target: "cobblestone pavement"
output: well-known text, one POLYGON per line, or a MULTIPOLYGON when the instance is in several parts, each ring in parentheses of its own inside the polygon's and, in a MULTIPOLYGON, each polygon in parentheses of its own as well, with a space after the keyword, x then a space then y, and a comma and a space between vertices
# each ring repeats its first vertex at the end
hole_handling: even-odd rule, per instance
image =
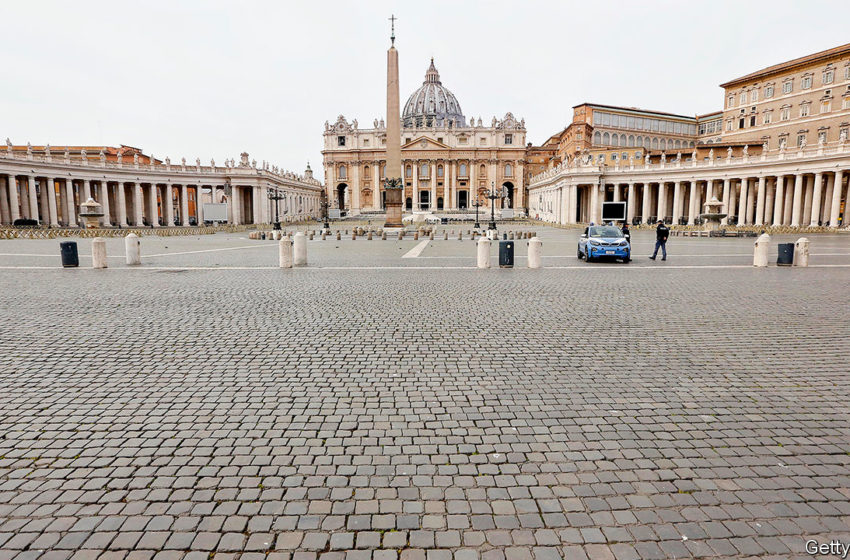
MULTIPOLYGON (((157 243, 179 256, 148 257, 141 268, 102 270, 57 268, 57 255, 57 241, 1 242, 2 266, 54 266, 0 270, 0 558, 262 559, 393 560, 722 557, 807 558, 805 540, 850 542, 850 387, 848 383, 848 268, 837 266, 803 269, 749 268, 752 240, 672 239, 670 261, 586 265, 572 257, 576 232, 540 229, 549 268, 476 271, 470 242, 434 242, 416 259, 399 258, 418 242, 352 241, 311 245, 312 267, 301 270, 275 270, 275 248, 238 249, 252 243, 238 236, 143 239, 143 253, 153 255, 157 243)), ((812 236, 813 264, 850 264, 850 236, 812 236)), ((652 242, 649 231, 636 238, 636 249, 652 242)))

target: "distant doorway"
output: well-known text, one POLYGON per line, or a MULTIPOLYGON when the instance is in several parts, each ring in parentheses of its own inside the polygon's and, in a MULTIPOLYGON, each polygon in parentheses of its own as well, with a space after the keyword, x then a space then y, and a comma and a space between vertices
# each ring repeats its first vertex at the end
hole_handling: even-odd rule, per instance
POLYGON ((442 197, 438 197, 437 200, 437 208, 438 210, 442 210, 444 207, 444 201, 442 197))
POLYGON ((514 185, 510 182, 503 183, 503 187, 507 192, 507 196, 503 199, 502 204, 502 208, 514 208, 514 185))
POLYGON ((408 210, 412 210, 413 205, 412 203, 412 199, 411 197, 407 197, 405 203, 405 208, 408 210))
POLYGON ((347 185, 343 183, 343 184, 338 185, 337 190, 337 204, 339 209, 342 210, 346 208, 345 201, 345 197, 347 185))
POLYGON ((467 209, 469 206, 468 191, 464 190, 458 191, 458 209, 467 209))
POLYGON ((424 190, 419 191, 419 210, 428 209, 430 206, 430 191, 424 190))

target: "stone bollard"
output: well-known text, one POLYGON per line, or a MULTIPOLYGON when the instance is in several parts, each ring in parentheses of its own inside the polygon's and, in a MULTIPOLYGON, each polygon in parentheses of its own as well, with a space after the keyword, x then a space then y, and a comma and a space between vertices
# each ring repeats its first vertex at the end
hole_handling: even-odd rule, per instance
POLYGON ((326 240, 327 235, 326 232, 323 231, 321 237, 321 238, 323 241, 326 240))
POLYGON ((337 231, 336 235, 336 239, 337 241, 341 240, 341 235, 339 231, 337 231))
POLYGON ((282 236, 282 232, 278 230, 276 230, 272 232, 272 239, 275 240, 280 240, 282 236))
POLYGON ((462 231, 459 231, 458 234, 458 240, 461 241, 462 241, 463 237, 462 231))
POLYGON ((768 253, 770 242, 770 236, 765 233, 758 238, 754 244, 754 254, 753 267, 766 267, 768 264, 768 253))
POLYGON ((292 268, 293 264, 293 254, 292 241, 287 237, 283 237, 279 242, 279 268, 292 268))
POLYGON ((131 265, 141 265, 140 252, 140 242, 138 236, 133 233, 129 233, 125 239, 125 246, 126 264, 131 265))
POLYGON ((344 232, 346 236, 347 234, 348 236, 348 231, 346 228, 344 232))
POLYGON ((808 267, 809 255, 809 240, 804 237, 797 240, 795 244, 793 266, 802 267, 808 267))
POLYGON ((514 232, 510 232, 509 234, 509 238, 510 240, 514 240, 515 239, 515 235, 514 232))
POLYGON ((477 250, 477 267, 481 269, 490 268, 490 249, 491 241, 483 237, 478 241, 477 250))
POLYGON ((294 255, 293 262, 294 266, 307 266, 307 250, 306 237, 303 233, 299 232, 295 234, 293 241, 293 251, 294 255))
POLYGON ((104 239, 98 237, 92 240, 92 268, 100 269, 107 268, 107 261, 106 244, 104 239))
POLYGON ((309 235, 308 239, 311 241, 314 239, 314 234, 312 231, 309 235))
POLYGON ((386 232, 382 232, 381 235, 381 240, 385 240, 387 239, 386 232))
POLYGON ((357 239, 357 235, 356 231, 353 231, 352 234, 352 240, 356 240, 357 239))
POLYGON ((367 240, 369 241, 373 240, 373 235, 372 231, 369 231, 367 234, 367 240))
POLYGON ((448 240, 449 236, 448 231, 444 231, 444 240, 448 240))
POLYGON ((418 231, 414 233, 414 240, 418 240, 419 238, 419 233, 418 231))
POLYGON ((434 240, 435 236, 433 231, 431 231, 429 235, 429 239, 432 240, 434 240))
POLYGON ((542 246, 542 241, 535 236, 528 241, 528 268, 532 268, 534 269, 541 268, 542 246))
POLYGON ((397 235, 397 240, 402 240, 404 235, 404 233, 403 231, 399 231, 397 235))

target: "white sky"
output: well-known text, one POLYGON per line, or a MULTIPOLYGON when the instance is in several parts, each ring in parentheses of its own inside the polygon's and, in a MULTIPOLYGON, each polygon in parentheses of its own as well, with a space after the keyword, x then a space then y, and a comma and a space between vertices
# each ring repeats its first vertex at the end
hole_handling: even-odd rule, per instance
POLYGON ((454 0, 338 2, 180 1, 121 2, 44 0, 23 2, 0 0, 0 11, 5 49, 0 72, 0 140, 10 136, 14 144, 133 145, 162 158, 221 162, 246 150, 252 157, 301 173, 308 159, 320 179, 323 123, 343 114, 366 128, 385 113, 385 83, 390 13, 398 17, 396 32, 400 59, 401 103, 421 82, 432 55, 444 84, 456 95, 467 118, 481 116, 485 123, 510 111, 527 122, 528 140, 538 145, 569 122, 573 105, 586 102, 631 106, 690 115, 721 109, 723 95, 719 83, 782 61, 850 42, 850 1, 740 1, 682 2, 462 1, 454 0))

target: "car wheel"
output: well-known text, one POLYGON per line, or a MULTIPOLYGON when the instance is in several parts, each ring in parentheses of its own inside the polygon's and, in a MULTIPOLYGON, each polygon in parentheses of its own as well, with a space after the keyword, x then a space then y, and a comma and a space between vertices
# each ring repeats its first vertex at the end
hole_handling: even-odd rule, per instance
POLYGON ((580 247, 578 247, 577 250, 577 259, 580 260, 582 259, 582 252, 580 247))
POLYGON ((591 253, 589 249, 586 249, 585 257, 585 261, 588 262, 588 263, 593 261, 593 258, 591 257, 591 253))

